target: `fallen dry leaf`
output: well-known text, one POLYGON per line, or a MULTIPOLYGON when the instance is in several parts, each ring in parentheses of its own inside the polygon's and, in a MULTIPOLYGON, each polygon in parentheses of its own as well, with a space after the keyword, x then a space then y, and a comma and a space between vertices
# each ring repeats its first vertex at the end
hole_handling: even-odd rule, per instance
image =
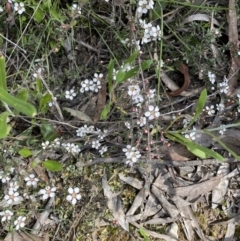
POLYGON ((120 192, 116 193, 113 193, 111 190, 109 185, 108 184, 105 169, 104 172, 102 180, 102 184, 104 192, 104 196, 107 197, 108 201, 107 206, 108 204, 108 208, 112 211, 114 217, 117 221, 120 226, 127 231, 129 231, 129 225, 128 221, 127 221, 122 207, 120 195, 120 192))
POLYGON ((9 233, 7 236, 4 240, 5 241, 45 241, 45 239, 36 235, 25 232, 25 233, 21 231, 15 231, 17 232, 9 233))

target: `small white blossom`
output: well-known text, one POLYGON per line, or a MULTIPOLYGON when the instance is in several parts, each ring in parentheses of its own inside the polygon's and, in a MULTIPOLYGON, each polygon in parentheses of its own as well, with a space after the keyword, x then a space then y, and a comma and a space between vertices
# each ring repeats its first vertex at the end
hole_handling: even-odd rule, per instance
POLYGON ((0 8, 0 13, 3 12, 3 9, 1 5, 0 8))
MULTIPOLYGON (((48 103, 49 107, 55 106, 53 105, 55 104, 54 101, 52 101, 48 103)), ((57 97, 54 97, 54 100, 57 101, 57 97)))
POLYGON ((226 94, 227 93, 229 88, 228 84, 228 80, 224 75, 224 81, 220 83, 219 82, 219 87, 220 93, 225 93, 226 94))
POLYGON ((22 216, 20 216, 17 218, 18 219, 14 221, 15 229, 18 230, 24 227, 25 225, 26 217, 22 216))
POLYGON ((42 145, 42 149, 44 150, 49 146, 50 142, 48 141, 44 142, 40 145, 42 145))
POLYGON ((96 140, 92 141, 92 148, 99 149, 99 148, 101 145, 99 141, 100 140, 96 140))
POLYGON ((191 133, 189 134, 185 134, 185 138, 189 139, 190 140, 195 140, 196 138, 196 131, 195 133, 196 128, 194 126, 193 129, 191 133))
POLYGON ((0 171, 0 178, 2 181, 2 183, 5 183, 9 181, 10 179, 11 181, 10 175, 9 177, 9 173, 5 173, 2 171, 0 171))
POLYGON ((42 78, 43 73, 44 69, 40 67, 38 68, 34 71, 33 76, 35 79, 40 78, 42 78))
POLYGON ((207 106, 206 105, 206 110, 208 114, 208 115, 213 116, 211 115, 215 114, 215 110, 213 105, 209 106, 211 107, 207 106))
POLYGON ((219 126, 223 129, 219 130, 219 132, 222 136, 226 130, 225 125, 223 125, 219 126))
POLYGON ((225 105, 220 103, 221 104, 216 104, 217 110, 221 112, 224 111, 225 107, 225 105))
POLYGON ((72 10, 75 14, 79 14, 80 16, 81 12, 81 7, 79 5, 75 4, 72 5, 72 10))
POLYGON ((55 140, 51 143, 51 147, 55 148, 59 148, 61 145, 61 143, 59 138, 58 138, 54 139, 55 140))
POLYGON ((18 202, 19 200, 19 193, 17 192, 12 191, 14 190, 9 190, 8 194, 4 196, 4 198, 7 202, 9 205, 15 202, 18 202))
POLYGON ((106 146, 102 146, 102 147, 99 151, 99 152, 102 156, 105 152, 107 152, 108 147, 106 146))
POLYGON ((31 174, 23 179, 26 181, 26 185, 29 186, 31 186, 36 187, 39 180, 40 179, 36 178, 34 174, 31 174))
POLYGON ((18 2, 14 3, 14 10, 18 12, 18 14, 22 15, 21 14, 25 11, 24 3, 23 2, 17 3, 18 2))
POLYGON ((137 124, 141 127, 146 125, 146 117, 141 117, 139 118, 141 119, 137 120, 137 124))
POLYGON ((128 122, 126 122, 124 123, 127 128, 130 129, 131 128, 131 124, 128 122))
POLYGON ((145 112, 145 116, 150 120, 152 120, 160 116, 159 108, 157 107, 155 107, 151 105, 149 105, 148 109, 149 110, 145 112))
POLYGON ((68 99, 73 100, 76 95, 75 91, 74 90, 74 89, 69 90, 71 91, 66 91, 65 94, 65 98, 68 99))
POLYGON ((19 186, 17 182, 16 181, 14 182, 10 182, 9 185, 9 190, 13 190, 14 192, 18 190, 19 186))
POLYGON ((82 86, 80 90, 81 93, 87 92, 91 90, 93 83, 93 81, 87 79, 81 82, 81 86, 82 86))
POLYGON ((10 221, 13 215, 13 214, 10 210, 6 210, 1 212, 0 211, 0 216, 2 216, 1 220, 2 222, 9 221, 10 221))
POLYGON ((138 3, 138 12, 146 14, 147 13, 149 9, 153 9, 154 2, 152 1, 154 0, 140 0, 138 3))
POLYGON ((187 119, 183 119, 183 127, 186 128, 190 121, 187 119))
POLYGON ((126 164, 133 165, 133 163, 135 163, 141 156, 140 152, 135 148, 137 147, 133 147, 129 145, 127 145, 126 148, 123 148, 123 152, 125 152, 125 154, 128 160, 127 159, 126 164))
POLYGON ((41 189, 39 192, 39 194, 43 195, 42 198, 44 200, 48 199, 49 197, 53 197, 55 196, 56 188, 57 187, 52 187, 52 188, 49 186, 48 185, 45 189, 41 189))
POLYGON ((78 187, 73 188, 69 187, 71 188, 68 188, 68 193, 71 194, 67 196, 66 199, 68 201, 72 203, 72 205, 75 205, 78 199, 79 201, 81 198, 81 194, 78 192, 80 191, 78 187))
POLYGON ((134 96, 139 95, 140 91, 140 89, 139 85, 131 85, 129 86, 128 87, 128 95, 130 96, 134 96))
POLYGON ((81 151, 78 145, 76 145, 73 143, 67 143, 65 144, 64 142, 63 146, 67 151, 68 153, 77 154, 81 151))
POLYGON ((210 71, 208 71, 208 76, 211 83, 214 84, 216 80, 216 75, 210 71))

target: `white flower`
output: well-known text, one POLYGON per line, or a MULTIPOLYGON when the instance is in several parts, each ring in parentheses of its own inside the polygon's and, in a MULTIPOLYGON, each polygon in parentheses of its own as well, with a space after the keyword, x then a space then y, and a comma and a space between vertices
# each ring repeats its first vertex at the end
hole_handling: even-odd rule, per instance
POLYGON ((74 189, 70 187, 69 189, 68 187, 68 193, 71 194, 67 196, 66 199, 68 201, 72 203, 72 205, 75 205, 78 199, 79 201, 81 198, 81 194, 78 192, 80 191, 78 187, 75 187, 74 189))
POLYGON ((130 96, 134 96, 139 95, 140 91, 140 89, 139 85, 131 85, 129 86, 128 87, 128 95, 130 96))
POLYGON ((106 151, 107 153, 107 149, 108 147, 107 146, 103 146, 99 151, 99 152, 102 156, 106 151))
POLYGON ((135 163, 141 156, 140 152, 135 148, 137 147, 133 147, 129 145, 127 145, 126 148, 123 148, 123 152, 125 152, 125 154, 128 160, 127 159, 126 164, 134 165, 132 164, 135 163))
POLYGON ((65 98, 68 99, 73 100, 76 95, 76 92, 75 94, 74 89, 69 90, 71 91, 66 91, 65 94, 65 98))
POLYGON ((39 194, 43 195, 42 198, 44 200, 48 199, 49 197, 53 197, 55 196, 56 188, 57 187, 52 187, 52 188, 49 186, 48 185, 45 189, 41 189, 39 192, 39 194))
POLYGON ((37 79, 37 78, 41 78, 43 74, 43 70, 44 72, 43 68, 40 67, 36 69, 33 74, 33 77, 37 79))
POLYGON ((132 99, 137 106, 141 106, 141 103, 143 103, 144 99, 142 95, 140 94, 132 96, 132 99))
POLYGON ((219 132, 222 136, 226 130, 225 125, 223 125, 219 126, 223 129, 219 130, 219 132))
POLYGON ((185 134, 185 138, 189 139, 190 140, 195 140, 196 138, 196 131, 195 133, 196 128, 194 126, 192 131, 194 131, 189 134, 185 134))
MULTIPOLYGON (((54 104, 54 102, 52 101, 48 103, 49 107, 52 107, 54 104)), ((54 100, 57 101, 57 97, 54 97, 54 100)))
POLYGON ((226 94, 227 93, 229 88, 228 84, 228 80, 224 75, 224 81, 220 83, 219 82, 219 87, 220 93, 225 93, 226 94))
POLYGON ((6 0, 10 3, 12 3, 16 1, 17 0, 6 0))
POLYGON ((108 131, 109 130, 104 129, 106 130, 103 130, 103 133, 100 129, 98 137, 101 141, 102 140, 105 138, 108 131))
POLYGON ((146 14, 148 11, 148 9, 153 8, 152 6, 151 8, 152 4, 148 3, 152 1, 147 2, 149 1, 146 0, 140 0, 138 4, 138 10, 137 8, 138 12, 146 14))
POLYGON ((101 145, 99 141, 100 140, 94 140, 96 141, 92 141, 92 148, 98 149, 101 145))
POLYGON ((67 144, 63 144, 64 148, 66 149, 68 153, 72 153, 72 154, 76 153, 77 154, 81 151, 78 145, 76 145, 72 143, 65 143, 67 144))
POLYGON ((186 125, 188 125, 190 121, 187 119, 183 119, 183 126, 184 128, 188 126, 186 125))
POLYGON ((224 111, 225 107, 225 105, 220 103, 221 104, 216 104, 217 110, 221 112, 224 111))
POLYGON ((48 141, 44 142, 40 145, 42 145, 42 149, 44 150, 49 146, 50 142, 48 141))
POLYGON ((141 127, 146 125, 146 117, 141 117, 139 118, 141 119, 137 120, 137 124, 141 127))
POLYGON ((2 181, 2 183, 4 183, 8 182, 11 178, 9 177, 9 173, 6 173, 6 174, 2 171, 0 171, 0 178, 2 181))
POLYGON ((19 187, 18 183, 16 181, 14 182, 10 182, 9 185, 9 190, 17 191, 19 187))
POLYGON ((73 4, 72 7, 73 12, 79 14, 81 14, 81 7, 76 4, 73 4))
POLYGON ((131 127, 130 123, 128 122, 126 122, 124 123, 127 128, 130 129, 131 127))
POLYGON ((18 2, 14 3, 14 10, 18 12, 18 14, 22 15, 21 14, 25 11, 24 3, 23 2, 17 3, 18 2))
POLYGON ((206 106, 206 110, 208 114, 208 115, 212 116, 211 115, 215 114, 214 106, 212 104, 209 108, 209 106, 206 106))
POLYGON ((82 88, 81 86, 80 92, 83 93, 89 91, 92 87, 93 83, 94 82, 87 79, 81 82, 81 84, 82 88))
POLYGON ((40 179, 36 178, 34 174, 31 174, 23 179, 26 181, 26 185, 29 186, 31 186, 36 187, 39 180, 40 179))
POLYGON ((208 71, 208 76, 211 83, 214 84, 216 80, 216 75, 214 74, 210 71, 208 71))
POLYGON ((149 110, 145 112, 145 116, 150 120, 152 120, 160 116, 159 108, 157 107, 155 107, 151 105, 149 105, 148 109, 149 110))
POLYGON ((155 95, 156 89, 150 89, 147 95, 148 98, 151 99, 155 98, 155 97, 156 93, 155 95))
POLYGON ((51 143, 51 147, 56 148, 60 147, 61 145, 60 139, 58 138, 54 139, 55 140, 51 143))
POLYGON ((10 210, 7 210, 0 212, 0 216, 2 216, 1 222, 2 221, 3 222, 11 220, 11 219, 13 215, 13 214, 10 210))
POLYGON ((26 225, 25 224, 26 217, 22 216, 19 216, 17 220, 14 221, 15 229, 18 230, 21 228, 22 228, 26 225))
POLYGON ((3 9, 1 5, 0 8, 0 13, 3 12, 3 9))
POLYGON ((9 205, 15 202, 19 201, 19 193, 17 192, 12 191, 14 190, 9 190, 8 194, 4 196, 4 198, 7 202, 9 205))

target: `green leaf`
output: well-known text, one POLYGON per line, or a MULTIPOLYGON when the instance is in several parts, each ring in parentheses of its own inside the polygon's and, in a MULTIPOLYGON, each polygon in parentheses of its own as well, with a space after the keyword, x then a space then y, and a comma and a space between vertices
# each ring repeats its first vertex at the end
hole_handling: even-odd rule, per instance
POLYGON ((168 138, 181 144, 185 145, 189 151, 198 157, 202 159, 205 159, 209 157, 212 157, 218 160, 223 161, 225 160, 223 156, 222 156, 218 153, 205 147, 199 145, 182 136, 181 134, 176 133, 172 133, 170 134, 166 134, 167 138, 168 138))
POLYGON ((100 120, 105 120, 107 117, 111 109, 112 102, 108 102, 105 106, 101 114, 100 120))
POLYGON ((48 136, 55 132, 55 131, 54 127, 50 124, 47 124, 45 123, 41 125, 40 130, 43 137, 45 141, 49 140, 50 141, 48 138, 48 136))
POLYGON ((34 20, 38 23, 39 23, 44 19, 44 15, 45 16, 43 11, 39 8, 35 11, 33 18, 34 16, 34 20))
POLYGON ((111 93, 113 84, 113 73, 114 65, 114 61, 115 60, 111 59, 108 66, 108 89, 109 93, 111 93))
POLYGON ((52 96, 48 93, 47 93, 40 99, 39 108, 40 110, 45 106, 52 100, 52 96))
POLYGON ((28 148, 24 148, 22 149, 17 153, 20 155, 25 158, 30 157, 28 156, 32 156, 32 153, 28 148))
POLYGON ((124 79, 126 73, 125 70, 121 69, 117 72, 116 78, 116 82, 119 83, 121 83, 124 79))
POLYGON ((37 77, 36 84, 36 89, 38 93, 38 94, 42 93, 43 89, 43 85, 41 80, 38 78, 37 77))
POLYGON ((152 65, 153 61, 154 60, 147 60, 141 63, 142 72, 143 71, 147 69, 152 65))
POLYGON ((16 97, 21 100, 26 101, 27 101, 28 97, 28 90, 26 89, 21 89, 18 93, 16 97))
POLYGON ((144 229, 140 227, 139 230, 139 231, 141 235, 142 236, 143 236, 145 241, 150 241, 149 236, 149 235, 144 229))
POLYGON ((5 58, 0 51, 0 87, 4 89, 6 92, 7 90, 6 75, 6 69, 5 58))
POLYGON ((60 21, 64 20, 64 19, 56 10, 52 9, 50 9, 50 13, 55 20, 60 21))
POLYGON ((7 92, 1 87, 0 88, 0 100, 4 102, 10 106, 14 108, 18 111, 23 113, 28 116, 32 117, 36 115, 37 113, 37 112, 34 106, 13 96, 11 95, 7 92))
POLYGON ((215 140, 227 151, 238 160, 240 161, 240 156, 238 155, 232 150, 223 142, 216 136, 210 132, 206 130, 203 130, 204 132, 213 137, 214 141, 215 140))
POLYGON ((54 172, 61 171, 63 170, 62 165, 58 162, 54 160, 47 160, 42 163, 43 167, 44 167, 48 170, 54 172))
POLYGON ((190 129, 189 128, 198 118, 202 112, 206 102, 207 98, 207 92, 205 88, 201 93, 199 98, 197 102, 195 115, 194 116, 193 118, 184 130, 190 129))
POLYGON ((125 62, 125 64, 129 64, 129 65, 135 60, 138 55, 139 51, 137 50, 135 50, 132 54, 125 62))
POLYGON ((0 137, 1 139, 6 137, 8 133, 7 121, 8 117, 11 114, 8 112, 4 112, 0 114, 0 137))

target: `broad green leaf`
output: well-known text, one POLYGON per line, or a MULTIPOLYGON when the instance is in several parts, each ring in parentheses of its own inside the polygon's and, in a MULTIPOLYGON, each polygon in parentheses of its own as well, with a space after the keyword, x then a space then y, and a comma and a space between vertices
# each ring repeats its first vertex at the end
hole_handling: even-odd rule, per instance
POLYGON ((45 123, 41 125, 40 130, 43 137, 46 142, 47 140, 50 141, 48 138, 48 136, 55 132, 55 131, 54 127, 50 124, 47 124, 45 123))
POLYGON ((43 162, 42 163, 43 167, 44 167, 48 170, 54 172, 54 171, 58 172, 56 171, 61 171, 63 170, 62 166, 58 161, 52 160, 47 160, 43 162))
POLYGON ((144 241, 150 241, 149 236, 149 235, 143 228, 139 228, 139 230, 140 234, 144 237, 144 241))
POLYGON ((116 78, 116 82, 119 83, 121 83, 124 79, 126 73, 125 70, 121 69, 117 72, 116 78))
POLYGON ((223 161, 224 161, 224 157, 222 156, 218 153, 205 147, 199 145, 182 136, 181 134, 176 133, 172 133, 170 134, 166 134, 166 136, 170 139, 186 146, 189 151, 195 155, 200 158, 205 159, 209 157, 212 157, 218 160, 223 161))
POLYGON ((8 133, 7 121, 8 117, 11 114, 8 112, 4 112, 0 114, 0 137, 1 139, 6 137, 8 133))
POLYGON ((73 116, 79 118, 77 119, 84 121, 93 123, 91 122, 93 122, 91 118, 87 115, 81 111, 78 111, 70 108, 64 107, 63 110, 67 111, 69 113, 73 116))
POLYGON ((40 100, 39 106, 40 110, 45 106, 52 100, 52 96, 48 93, 46 93, 40 100))
POLYGON ((152 65, 153 61, 154 60, 145 60, 147 61, 143 61, 141 64, 141 67, 143 71, 147 69, 152 65))
POLYGON ((6 92, 7 90, 6 75, 6 69, 5 58, 1 52, 0 53, 0 87, 4 89, 6 92))
POLYGON ((105 106, 101 114, 100 120, 105 120, 107 117, 111 109, 112 102, 108 102, 105 106))
POLYGON ((198 118, 202 112, 206 102, 207 98, 207 92, 205 88, 201 93, 199 98, 197 102, 195 115, 194 116, 193 118, 184 130, 187 130, 198 118))
POLYGON ((28 156, 32 156, 32 152, 27 148, 22 148, 24 149, 19 150, 18 154, 25 158, 30 157, 28 156))
POLYGON ((50 13, 55 20, 60 21, 64 20, 64 19, 56 10, 52 9, 50 9, 50 13))
POLYGON ((206 130, 203 130, 204 132, 213 137, 214 141, 215 140, 227 151, 238 160, 240 161, 240 156, 238 155, 232 150, 223 142, 216 136, 210 132, 206 130))
POLYGON ((18 93, 16 97, 19 99, 23 101, 27 101, 28 97, 28 90, 26 89, 21 89, 18 93))
POLYGON ((11 95, 7 92, 1 87, 0 88, 0 100, 4 102, 18 111, 23 113, 28 116, 32 117, 36 115, 37 113, 37 112, 34 106, 13 96, 11 95))
POLYGON ((44 15, 45 16, 43 11, 39 8, 35 11, 34 16, 34 20, 38 23, 39 23, 44 19, 44 15))
POLYGON ((139 51, 137 50, 135 50, 132 54, 125 62, 125 64, 130 64, 135 60, 138 55, 139 51))
POLYGON ((38 94, 42 93, 43 89, 43 85, 41 80, 37 78, 36 83, 36 87, 38 94))

